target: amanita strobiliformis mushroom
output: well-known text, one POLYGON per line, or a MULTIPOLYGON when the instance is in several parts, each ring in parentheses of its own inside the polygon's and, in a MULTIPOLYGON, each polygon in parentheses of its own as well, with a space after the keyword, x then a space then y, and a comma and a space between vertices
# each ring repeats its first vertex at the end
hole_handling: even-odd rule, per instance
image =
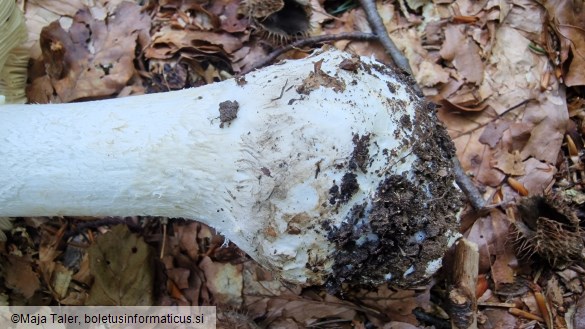
POLYGON ((412 90, 412 81, 377 62, 334 50, 320 52, 302 60, 285 62, 235 79, 194 89, 83 103, 38 105, 2 105, 0 111, 0 216, 107 216, 152 215, 195 219, 214 227, 260 263, 272 269, 288 281, 311 284, 352 282, 370 284, 388 281, 399 285, 409 285, 429 277, 439 268, 444 251, 456 236, 456 214, 460 207, 460 192, 455 186, 451 164, 454 148, 445 131, 437 120, 432 107, 412 90))

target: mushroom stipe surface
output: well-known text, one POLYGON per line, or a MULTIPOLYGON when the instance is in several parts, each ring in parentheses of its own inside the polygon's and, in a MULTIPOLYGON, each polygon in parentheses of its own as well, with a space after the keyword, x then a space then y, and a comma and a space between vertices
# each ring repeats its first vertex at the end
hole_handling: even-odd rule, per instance
POLYGON ((457 214, 461 206, 459 190, 455 186, 450 158, 454 155, 454 146, 435 116, 433 106, 415 93, 410 79, 369 58, 352 58, 351 54, 330 50, 318 52, 302 60, 289 61, 248 74, 237 83, 234 79, 194 89, 82 103, 37 105, 1 105, 0 113, 0 216, 113 216, 146 215, 189 218, 203 222, 215 228, 256 260, 288 281, 306 284, 327 284, 334 290, 344 283, 371 284, 386 282, 402 286, 413 285, 431 276, 439 267, 443 252, 456 237, 457 214), (357 60, 357 70, 345 70, 340 64, 347 59, 357 60))

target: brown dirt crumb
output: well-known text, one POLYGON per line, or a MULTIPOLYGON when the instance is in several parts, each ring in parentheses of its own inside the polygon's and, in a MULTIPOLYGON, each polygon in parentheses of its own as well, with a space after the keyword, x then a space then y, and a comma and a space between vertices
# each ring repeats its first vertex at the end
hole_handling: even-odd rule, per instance
POLYGON ((237 113, 239 109, 239 103, 236 101, 224 101, 219 104, 220 119, 221 125, 220 123, 220 128, 223 128, 225 123, 227 122, 228 123, 232 121, 237 118, 237 113))
POLYGON ((354 148, 351 159, 349 165, 350 170, 356 170, 358 167, 362 172, 366 173, 366 169, 369 158, 369 151, 368 149, 370 141, 370 136, 369 134, 361 136, 355 133, 352 140, 354 144, 354 148))
POLYGON ((334 181, 333 186, 329 189, 330 199, 330 204, 334 205, 338 202, 342 203, 347 203, 351 198, 359 189, 359 185, 357 181, 357 176, 353 173, 349 172, 343 175, 341 183, 339 187, 334 181))

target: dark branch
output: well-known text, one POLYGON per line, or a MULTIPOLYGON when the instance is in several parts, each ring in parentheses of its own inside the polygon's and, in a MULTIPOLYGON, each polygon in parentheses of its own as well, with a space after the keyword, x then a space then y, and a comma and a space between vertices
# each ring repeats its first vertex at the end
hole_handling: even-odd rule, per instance
POLYGON ((356 32, 352 32, 350 33, 344 33, 328 35, 323 35, 306 38, 298 40, 284 47, 275 50, 261 60, 255 63, 249 68, 239 73, 239 75, 244 75, 256 69, 258 69, 271 63, 279 56, 291 50, 313 44, 333 41, 344 40, 371 41, 379 39, 376 35, 370 33, 356 32))
MULTIPOLYGON (((407 59, 390 38, 379 14, 374 0, 359 0, 374 33, 378 37, 378 41, 382 44, 387 53, 391 56, 396 66, 408 74, 412 75, 412 71, 407 59)), ((464 172, 458 159, 453 157, 453 164, 455 172, 455 178, 458 185, 467 197, 474 209, 480 210, 485 208, 485 203, 478 189, 464 172)), ((420 92, 418 85, 413 86, 420 92)))
POLYGON ((377 35, 379 41, 398 68, 407 73, 413 75, 408 61, 406 58, 390 38, 384 25, 381 17, 377 11, 375 1, 371 0, 359 0, 361 5, 366 14, 366 16, 375 35, 377 35))

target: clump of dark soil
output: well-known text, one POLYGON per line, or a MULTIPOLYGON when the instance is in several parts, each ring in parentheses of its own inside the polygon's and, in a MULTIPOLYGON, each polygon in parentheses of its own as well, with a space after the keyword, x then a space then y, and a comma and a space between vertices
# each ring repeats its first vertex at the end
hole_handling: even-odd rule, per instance
POLYGON ((368 134, 360 136, 356 133, 353 137, 354 148, 353 152, 352 157, 349 164, 350 169, 354 170, 358 167, 364 173, 367 171, 366 166, 369 159, 369 149, 368 149, 370 141, 370 135, 368 134))
POLYGON ((349 172, 344 175, 342 179, 341 186, 335 184, 331 187, 329 191, 330 196, 330 204, 333 205, 338 202, 342 203, 347 203, 354 193, 359 190, 359 185, 357 181, 357 176, 353 173, 349 172))
MULTIPOLYGON (((421 100, 413 120, 402 120, 402 124, 412 127, 413 133, 407 144, 418 157, 414 164, 414 177, 388 173, 385 178, 378 186, 372 200, 358 206, 354 206, 344 224, 330 233, 329 239, 335 243, 338 251, 334 257, 333 274, 326 285, 330 291, 336 292, 342 289, 344 284, 356 285, 362 283, 374 286, 384 282, 403 287, 407 287, 421 282, 429 276, 425 272, 429 262, 442 258, 447 246, 447 231, 457 231, 456 215, 462 204, 460 191, 453 187, 455 179, 451 159, 455 154, 455 148, 445 129, 436 118, 433 105, 421 100)), ((358 138, 356 145, 368 143, 358 138)), ((392 157, 391 152, 386 152, 387 156, 392 157)))
POLYGON ((223 128, 225 123, 228 123, 237 118, 237 113, 239 109, 239 103, 236 101, 224 101, 219 104, 220 120, 220 128, 223 128))

